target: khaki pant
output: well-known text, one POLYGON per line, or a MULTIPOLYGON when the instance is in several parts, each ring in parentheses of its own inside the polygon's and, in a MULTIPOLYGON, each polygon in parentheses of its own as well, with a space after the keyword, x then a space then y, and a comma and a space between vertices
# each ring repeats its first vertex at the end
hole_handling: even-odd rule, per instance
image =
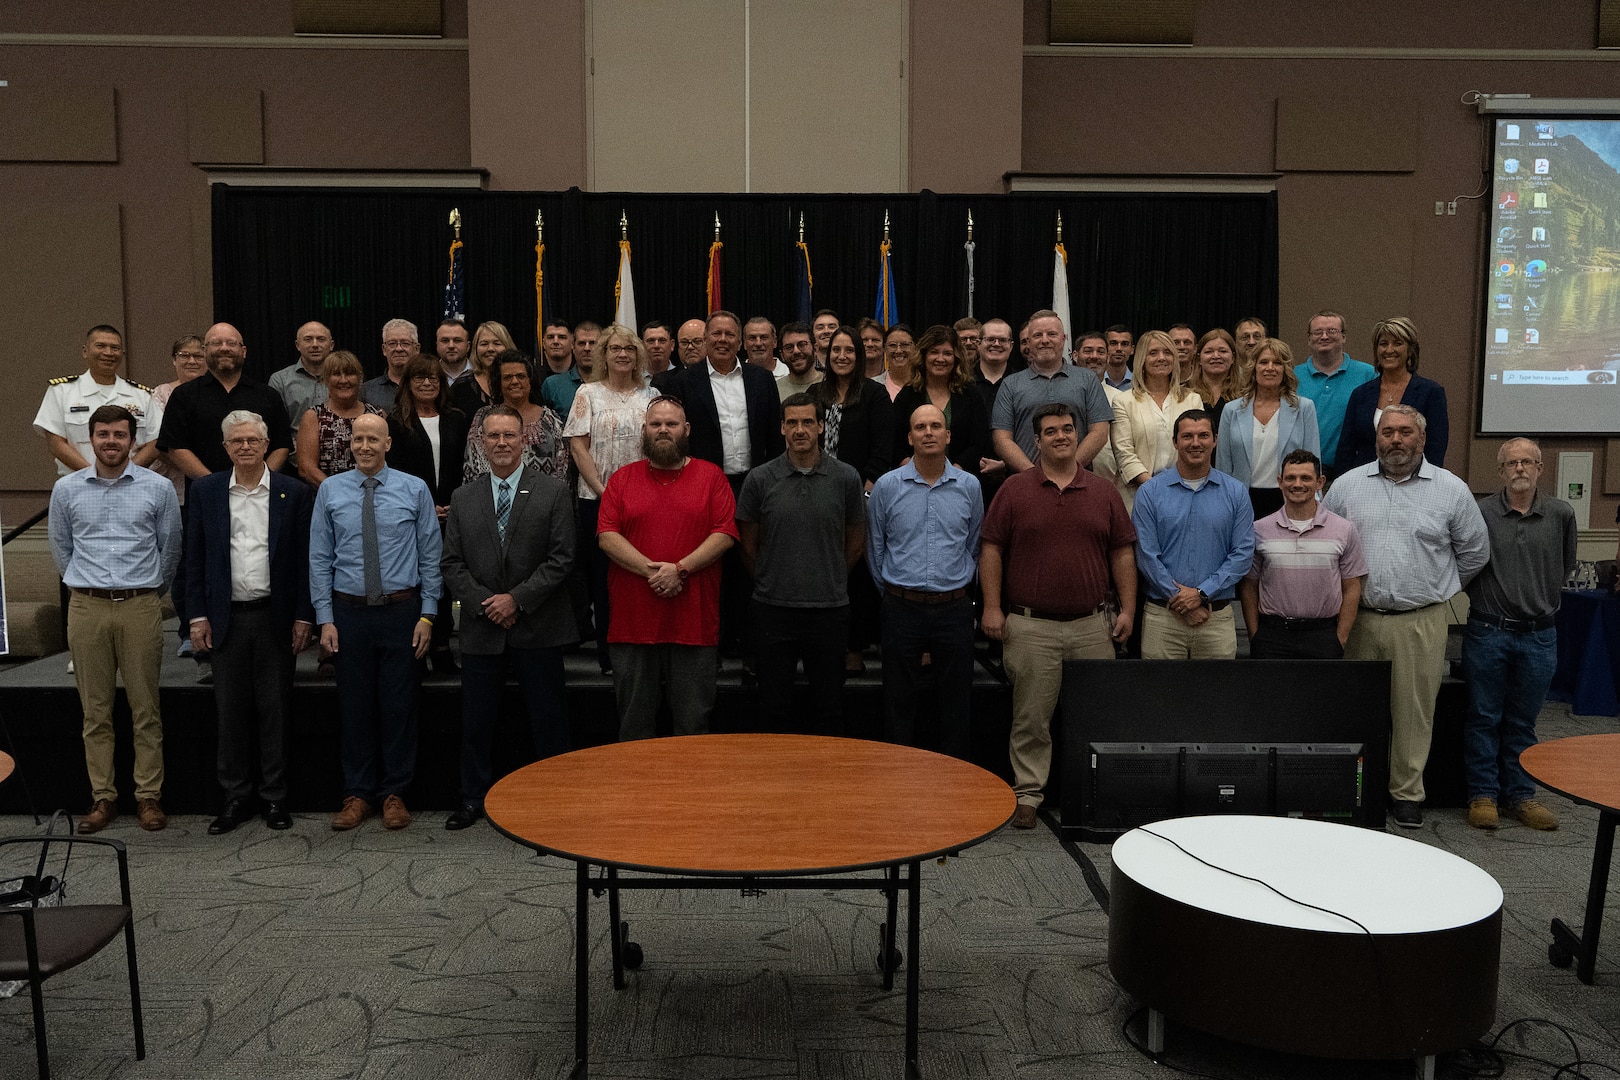
POLYGON ((1013 690, 1009 754, 1014 777, 1014 789, 1019 803, 1038 807, 1043 801, 1043 790, 1050 771, 1052 741, 1050 725, 1061 687, 1065 659, 1113 659, 1115 654, 1103 612, 1068 622, 1038 619, 1014 614, 1007 615, 1003 659, 1013 690))
POLYGON ((132 716, 135 798, 160 798, 164 772, 161 717, 158 687, 163 648, 161 600, 156 592, 120 601, 96 598, 73 592, 70 599, 67 634, 83 716, 83 739, 93 800, 117 800, 114 766, 115 738, 112 717, 118 676, 121 672, 132 716))
POLYGON ((1399 801, 1420 802, 1424 799, 1423 771, 1429 754, 1436 698, 1444 675, 1448 620, 1446 605, 1439 604, 1390 616, 1364 609, 1359 612, 1346 644, 1346 660, 1387 660, 1392 663, 1390 697, 1392 723, 1389 788, 1390 797, 1399 801))
POLYGON ((1236 655, 1234 604, 1212 612, 1207 620, 1196 627, 1189 627, 1166 608, 1149 602, 1144 609, 1142 635, 1142 659, 1234 659, 1236 655))

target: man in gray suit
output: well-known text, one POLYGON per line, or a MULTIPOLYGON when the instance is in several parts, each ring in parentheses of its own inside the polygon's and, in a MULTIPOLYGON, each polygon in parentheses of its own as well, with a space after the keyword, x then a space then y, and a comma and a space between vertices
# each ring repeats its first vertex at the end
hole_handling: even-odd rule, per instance
POLYGON ((446 524, 442 570, 448 593, 461 602, 462 698, 461 805, 446 819, 447 830, 466 829, 483 816, 482 801, 492 781, 491 744, 510 662, 526 703, 536 750, 541 758, 568 751, 570 744, 564 693, 563 648, 578 641, 566 580, 574 559, 575 542, 572 507, 565 482, 522 467, 522 416, 506 405, 496 405, 485 416, 481 441, 491 472, 454 492, 446 524))

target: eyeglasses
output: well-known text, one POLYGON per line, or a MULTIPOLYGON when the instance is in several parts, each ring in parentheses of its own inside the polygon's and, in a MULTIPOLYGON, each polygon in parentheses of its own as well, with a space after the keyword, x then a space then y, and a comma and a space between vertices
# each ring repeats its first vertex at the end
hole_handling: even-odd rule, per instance
POLYGON ((175 359, 207 360, 205 352, 192 351, 182 351, 174 354, 175 359))
POLYGON ((1313 339, 1320 338, 1329 338, 1342 336, 1343 331, 1338 329, 1329 329, 1325 330, 1314 330, 1309 332, 1308 336, 1313 339))
POLYGON ((409 340, 384 340, 382 344, 384 348, 389 350, 400 349, 408 349, 417 343, 409 340))
POLYGON ((634 354, 636 351, 633 345, 616 343, 608 345, 605 351, 608 353, 617 355, 628 354, 634 354))
POLYGON ((226 439, 225 444, 227 447, 232 449, 253 447, 269 440, 256 436, 254 437, 241 437, 226 439))
POLYGON ((1528 470, 1541 467, 1542 462, 1536 460, 1526 459, 1516 459, 1506 461, 1501 463, 1500 468, 1510 471, 1521 468, 1528 470))

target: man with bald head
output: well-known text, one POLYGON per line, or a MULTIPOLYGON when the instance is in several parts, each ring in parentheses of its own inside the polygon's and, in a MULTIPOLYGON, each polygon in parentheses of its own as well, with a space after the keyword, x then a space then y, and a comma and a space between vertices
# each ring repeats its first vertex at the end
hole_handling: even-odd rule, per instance
POLYGON ((678 359, 681 367, 690 367, 699 363, 704 357, 704 348, 706 328, 704 320, 695 318, 683 322, 677 330, 678 359))
POLYGON ((335 348, 333 334, 323 323, 312 321, 300 326, 294 339, 299 360, 271 374, 268 384, 281 398, 287 414, 293 439, 305 411, 324 401, 327 395, 323 367, 325 359, 335 348))
POLYGON ((157 447, 191 480, 233 467, 220 435, 222 421, 232 412, 242 410, 257 413, 268 426, 270 443, 265 460, 271 471, 280 471, 291 451, 291 429, 281 396, 265 384, 242 373, 248 350, 240 332, 231 324, 219 323, 206 330, 203 343, 209 372, 175 388, 165 411, 157 447))
POLYGON ((417 749, 419 660, 428 650, 441 594, 441 536, 432 493, 424 480, 387 466, 388 426, 383 417, 366 413, 353 421, 350 447, 356 468, 329 477, 318 490, 313 510, 309 550, 309 587, 322 648, 338 659, 343 805, 331 822, 333 830, 353 829, 380 808, 386 829, 402 829, 412 821, 402 796, 413 780, 417 749))
POLYGON ((870 491, 867 525, 867 563, 883 599, 882 646, 886 741, 907 745, 922 745, 964 759, 968 756, 973 662, 974 616, 970 591, 975 575, 984 507, 979 481, 947 460, 950 431, 943 412, 931 404, 918 407, 911 415, 907 430, 911 461, 879 478, 870 491), (938 712, 928 720, 935 730, 919 734, 917 700, 923 678, 923 654, 930 654, 939 701, 938 712))

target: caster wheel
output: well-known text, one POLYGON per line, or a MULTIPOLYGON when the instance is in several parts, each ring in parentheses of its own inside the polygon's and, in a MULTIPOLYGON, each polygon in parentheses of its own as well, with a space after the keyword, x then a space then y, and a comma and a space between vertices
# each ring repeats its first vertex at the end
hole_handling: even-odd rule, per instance
POLYGON ((1564 947, 1556 942, 1548 945, 1548 959, 1553 966, 1560 968, 1567 968, 1572 965, 1573 957, 1564 947))

